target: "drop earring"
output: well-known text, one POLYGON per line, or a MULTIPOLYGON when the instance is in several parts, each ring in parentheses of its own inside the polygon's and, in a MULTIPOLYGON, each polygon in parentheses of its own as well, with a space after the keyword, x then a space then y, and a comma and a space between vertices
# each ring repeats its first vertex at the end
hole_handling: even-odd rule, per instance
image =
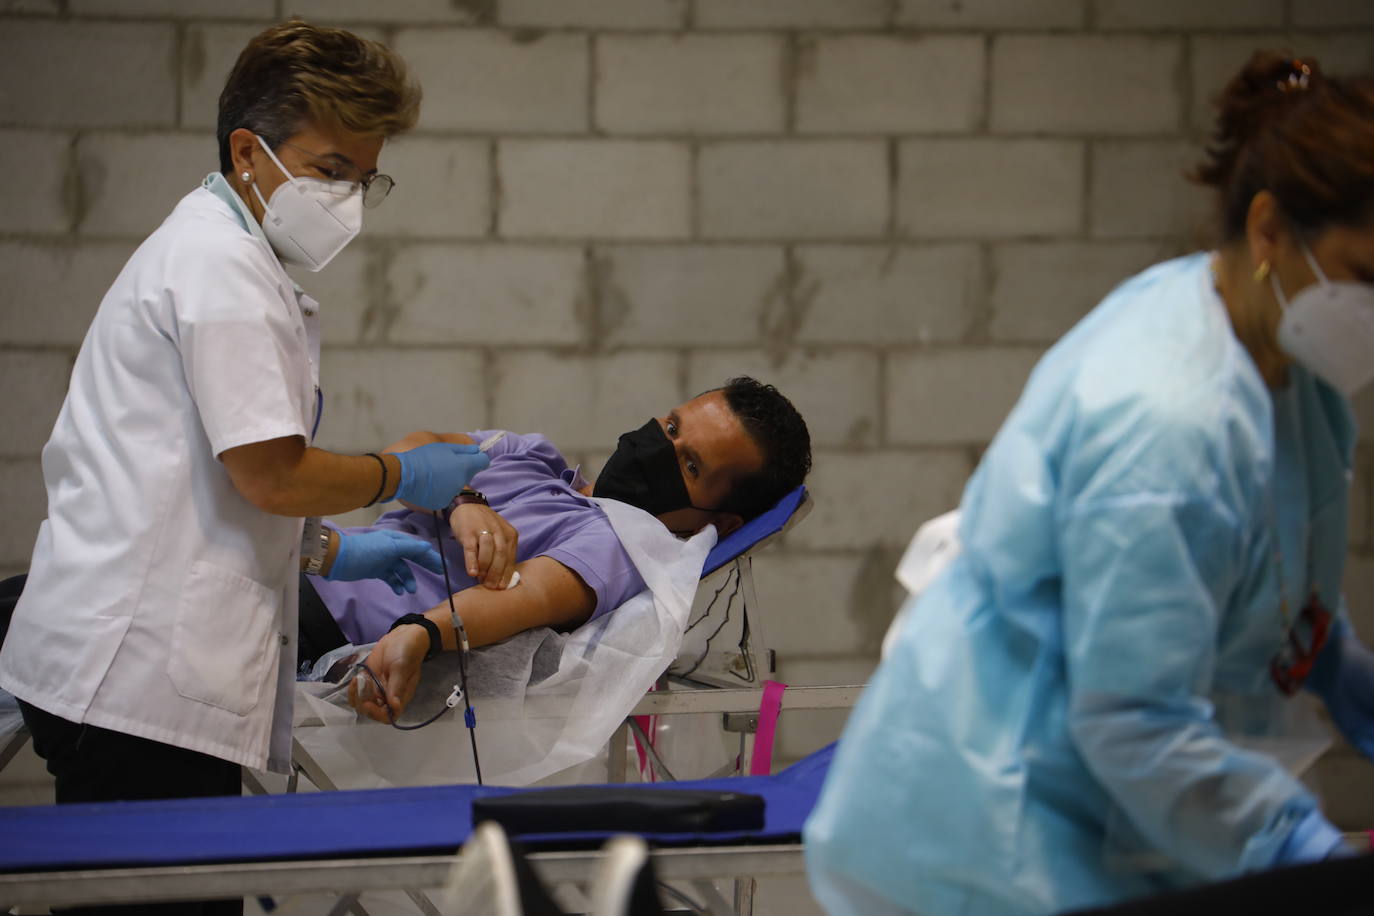
POLYGON ((1256 283, 1262 283, 1268 278, 1270 270, 1270 263, 1268 259, 1264 259, 1254 272, 1254 278, 1256 283))

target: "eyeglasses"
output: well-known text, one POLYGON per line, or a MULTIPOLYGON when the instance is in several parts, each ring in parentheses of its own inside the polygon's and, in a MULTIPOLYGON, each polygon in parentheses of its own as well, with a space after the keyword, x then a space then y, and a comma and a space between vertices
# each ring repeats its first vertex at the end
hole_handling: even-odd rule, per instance
POLYGON ((316 160, 310 165, 332 182, 347 183, 347 189, 340 191, 341 196, 353 193, 356 189, 361 188, 364 207, 375 208, 387 197, 396 184, 391 176, 379 173, 369 175, 365 174, 354 164, 343 159, 320 154, 285 141, 281 141, 275 145, 289 147, 316 160))
POLYGON ((1281 692, 1288 696, 1295 695, 1309 676, 1317 658, 1328 639, 1333 615, 1322 605, 1315 590, 1297 617, 1286 630, 1283 643, 1270 661, 1270 675, 1281 692))

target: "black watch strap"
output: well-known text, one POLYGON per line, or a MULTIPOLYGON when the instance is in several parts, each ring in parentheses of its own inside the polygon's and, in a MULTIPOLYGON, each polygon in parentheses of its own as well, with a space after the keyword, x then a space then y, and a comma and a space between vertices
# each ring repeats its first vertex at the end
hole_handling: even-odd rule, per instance
POLYGON ((436 623, 423 615, 415 613, 408 613, 395 620, 389 629, 389 631, 406 624, 419 624, 429 633, 430 647, 423 660, 427 661, 442 651, 442 640, 439 629, 436 623))
POLYGON ((483 493, 468 486, 464 486, 454 500, 454 505, 477 504, 489 506, 489 502, 483 493))

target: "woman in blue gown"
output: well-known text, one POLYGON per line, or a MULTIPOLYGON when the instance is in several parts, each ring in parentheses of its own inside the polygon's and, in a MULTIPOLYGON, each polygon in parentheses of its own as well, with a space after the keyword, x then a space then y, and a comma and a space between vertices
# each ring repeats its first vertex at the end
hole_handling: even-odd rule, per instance
POLYGON ((1354 427, 1348 396, 1374 378, 1374 80, 1325 78, 1312 62, 1259 51, 1223 92, 1215 141, 1196 177, 1219 192, 1221 248, 1160 264, 1123 283, 1044 357, 962 497, 959 556, 903 614, 893 645, 849 721, 805 837, 812 888, 830 913, 1033 914, 1094 905, 1347 851, 1311 794, 1263 743, 1298 711, 1300 685, 1321 694, 1341 730, 1366 755, 1374 756, 1374 659, 1345 620, 1340 593, 1354 427))

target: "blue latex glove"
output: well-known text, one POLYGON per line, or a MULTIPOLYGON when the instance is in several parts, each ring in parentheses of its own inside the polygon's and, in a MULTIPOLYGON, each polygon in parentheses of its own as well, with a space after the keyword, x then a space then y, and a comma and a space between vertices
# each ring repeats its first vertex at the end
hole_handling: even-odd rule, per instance
POLYGON ((1336 622, 1328 642, 1312 671, 1308 684, 1324 701, 1335 723, 1349 742, 1368 758, 1374 759, 1374 651, 1363 645, 1347 621, 1342 618, 1336 622))
POLYGON ((353 581, 372 578, 383 579, 398 596, 404 592, 414 593, 417 589, 414 574, 404 561, 409 560, 436 573, 441 572, 441 559, 433 546, 413 536, 392 530, 376 530, 357 534, 341 534, 338 550, 330 570, 323 578, 336 581, 353 581))
POLYGON ((441 510, 447 507, 472 477, 490 464, 489 456, 479 451, 478 445, 441 443, 432 443, 396 454, 401 464, 401 480, 394 497, 431 510, 441 510))

